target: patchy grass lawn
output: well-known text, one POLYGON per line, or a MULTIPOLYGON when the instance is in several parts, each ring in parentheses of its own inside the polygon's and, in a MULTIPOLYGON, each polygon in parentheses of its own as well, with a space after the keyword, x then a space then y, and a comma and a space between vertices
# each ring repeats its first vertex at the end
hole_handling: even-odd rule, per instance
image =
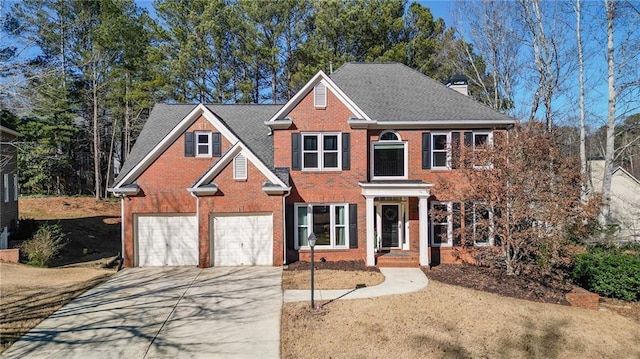
POLYGON ((506 297, 442 283, 431 280, 424 290, 410 294, 375 298, 337 301, 325 306, 319 311, 311 311, 306 302, 284 304, 282 320, 282 357, 290 358, 510 358, 640 358, 640 323, 611 311, 595 311, 554 304, 541 303, 506 297))
MULTIPOLYGON (((68 235, 69 242, 58 257, 53 260, 52 268, 37 268, 21 264, 0 263, 0 353, 7 348, 22 335, 74 298, 103 281, 116 271, 113 269, 102 269, 120 252, 120 206, 118 201, 98 201, 89 197, 43 197, 39 198, 20 198, 19 207, 21 218, 32 218, 38 223, 50 222, 60 224, 64 233, 68 235)), ((11 248, 20 244, 10 242, 11 248)))

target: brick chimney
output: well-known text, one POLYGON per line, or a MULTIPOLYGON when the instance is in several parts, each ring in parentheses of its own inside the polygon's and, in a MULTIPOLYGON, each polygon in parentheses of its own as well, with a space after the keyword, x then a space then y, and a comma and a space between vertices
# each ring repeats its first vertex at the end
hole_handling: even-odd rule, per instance
POLYGON ((446 84, 446 86, 466 96, 470 95, 469 94, 468 91, 468 78, 464 75, 454 75, 449 78, 449 79, 446 84))

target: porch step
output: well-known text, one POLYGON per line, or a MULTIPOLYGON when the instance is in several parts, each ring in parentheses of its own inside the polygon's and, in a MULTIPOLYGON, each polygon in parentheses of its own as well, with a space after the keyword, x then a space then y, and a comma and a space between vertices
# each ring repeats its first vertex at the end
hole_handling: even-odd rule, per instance
POLYGON ((385 253, 376 257, 376 266, 381 267, 419 267, 419 256, 417 253, 397 252, 392 252, 390 253, 385 253))

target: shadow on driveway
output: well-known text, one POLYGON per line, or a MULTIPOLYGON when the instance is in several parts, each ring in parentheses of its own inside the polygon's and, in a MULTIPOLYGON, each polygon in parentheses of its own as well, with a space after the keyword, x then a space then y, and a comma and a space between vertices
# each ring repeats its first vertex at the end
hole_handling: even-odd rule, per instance
POLYGON ((280 321, 282 299, 281 284, 281 269, 272 267, 221 267, 204 269, 179 267, 133 268, 119 272, 106 282, 80 296, 39 324, 3 353, 2 358, 161 358, 188 357, 192 358, 231 357, 279 357, 280 321))

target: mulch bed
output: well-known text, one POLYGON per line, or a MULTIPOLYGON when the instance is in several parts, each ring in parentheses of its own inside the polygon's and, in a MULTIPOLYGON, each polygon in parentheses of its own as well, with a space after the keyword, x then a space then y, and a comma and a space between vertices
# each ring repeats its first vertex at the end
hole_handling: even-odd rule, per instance
MULTIPOLYGON (((365 265, 364 261, 360 260, 348 261, 323 261, 317 260, 314 267, 317 270, 321 269, 334 270, 353 271, 376 272, 380 272, 377 267, 370 267, 365 265)), ((298 261, 285 266, 284 270, 296 271, 297 270, 310 270, 310 262, 298 261)))
POLYGON ((546 278, 542 281, 530 278, 524 275, 513 276, 507 275, 505 271, 501 269, 459 264, 442 264, 431 268, 422 268, 428 278, 444 283, 461 286, 505 296, 540 302, 568 305, 565 296, 574 287, 570 284, 550 278, 546 278))

